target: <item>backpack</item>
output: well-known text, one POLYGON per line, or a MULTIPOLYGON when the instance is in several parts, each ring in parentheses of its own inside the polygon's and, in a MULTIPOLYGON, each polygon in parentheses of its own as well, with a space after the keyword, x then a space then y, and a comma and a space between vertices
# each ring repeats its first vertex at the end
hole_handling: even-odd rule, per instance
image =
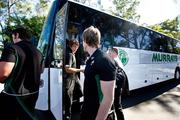
POLYGON ((116 79, 116 88, 121 89, 123 90, 121 91, 124 91, 126 84, 125 86, 127 78, 125 73, 123 69, 119 66, 117 62, 115 60, 116 70, 117 68, 116 79))

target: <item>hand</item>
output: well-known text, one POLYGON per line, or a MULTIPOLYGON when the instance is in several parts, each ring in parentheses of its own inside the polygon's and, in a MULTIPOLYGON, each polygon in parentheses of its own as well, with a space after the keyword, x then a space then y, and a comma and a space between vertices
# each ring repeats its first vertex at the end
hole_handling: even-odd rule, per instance
POLYGON ((84 69, 80 69, 80 72, 84 72, 84 69))

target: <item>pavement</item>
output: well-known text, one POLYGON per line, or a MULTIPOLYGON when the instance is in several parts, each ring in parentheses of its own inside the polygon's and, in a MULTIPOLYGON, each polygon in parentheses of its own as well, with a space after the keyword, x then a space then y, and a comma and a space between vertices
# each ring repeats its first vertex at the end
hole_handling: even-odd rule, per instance
MULTIPOLYGON (((125 118, 125 120, 180 120, 180 85, 178 85, 173 88, 165 92, 154 97, 152 97, 152 99, 147 100, 143 102, 140 102, 135 105, 128 107, 127 107, 123 110, 125 118)), ((162 85, 161 87, 163 87, 162 85)), ((151 91, 153 91, 152 89, 151 91)), ((155 91, 157 91, 156 89, 155 91)))

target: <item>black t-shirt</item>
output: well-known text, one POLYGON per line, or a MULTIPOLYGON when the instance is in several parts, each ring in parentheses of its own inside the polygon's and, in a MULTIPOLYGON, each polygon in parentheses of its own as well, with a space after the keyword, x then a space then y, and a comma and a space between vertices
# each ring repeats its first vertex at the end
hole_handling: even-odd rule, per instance
POLYGON ((100 86, 100 80, 108 81, 115 80, 116 67, 115 66, 113 61, 109 58, 107 54, 102 52, 101 50, 97 49, 93 54, 87 61, 86 66, 84 73, 85 74, 84 87, 84 104, 82 110, 81 119, 88 120, 94 120, 96 116, 99 106, 103 96, 102 93, 100 86))
POLYGON ((39 90, 40 79, 40 75, 42 71, 42 62, 43 58, 41 53, 37 49, 36 47, 29 42, 27 41, 23 41, 16 43, 17 44, 7 46, 3 51, 2 54, 0 61, 13 62, 15 63, 15 65, 10 75, 5 81, 4 89, 7 93, 18 94, 22 94, 31 93, 39 90))

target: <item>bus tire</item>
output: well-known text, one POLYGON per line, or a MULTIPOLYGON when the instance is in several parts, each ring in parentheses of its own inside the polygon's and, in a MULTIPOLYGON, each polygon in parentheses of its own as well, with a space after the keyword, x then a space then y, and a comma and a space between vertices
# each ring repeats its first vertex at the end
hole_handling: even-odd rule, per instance
POLYGON ((175 80, 180 80, 180 68, 178 66, 175 70, 175 72, 174 76, 175 80))

